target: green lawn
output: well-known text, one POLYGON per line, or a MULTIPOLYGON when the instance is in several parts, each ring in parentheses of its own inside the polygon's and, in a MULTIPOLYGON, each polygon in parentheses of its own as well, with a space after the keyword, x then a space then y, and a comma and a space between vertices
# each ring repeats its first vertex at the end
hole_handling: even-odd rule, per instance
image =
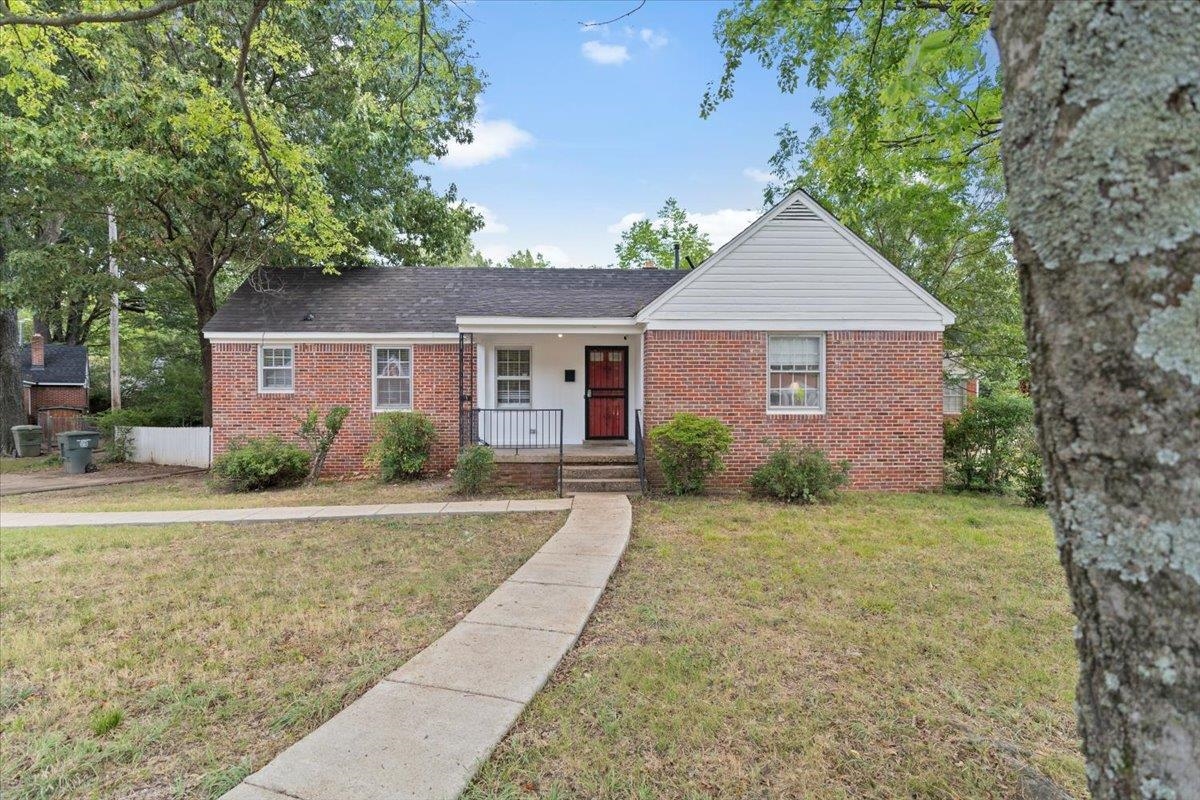
POLYGON ((584 636, 482 771, 469 798, 783 797, 824 798, 1013 798, 1031 781, 1052 781, 1073 797, 1086 792, 1072 709, 1076 671, 1070 608, 1047 516, 1003 500, 963 496, 850 494, 833 506, 794 508, 742 500, 643 501, 636 506, 634 540, 584 636))
POLYGON ((562 523, 562 514, 508 514, 392 521, 339 521, 280 524, 6 530, 0 540, 0 795, 9 800, 67 797, 136 798, 215 797, 327 718, 445 631, 526 560, 562 523))
MULTIPOLYGON (((3 499, 4 511, 123 511, 258 507, 266 506, 394 503, 455 500, 450 483, 447 479, 427 479, 386 485, 374 479, 320 481, 317 485, 250 493, 231 493, 212 487, 208 473, 191 473, 173 477, 144 482, 8 496, 3 499)), ((503 497, 547 497, 548 493, 508 492, 503 497)))

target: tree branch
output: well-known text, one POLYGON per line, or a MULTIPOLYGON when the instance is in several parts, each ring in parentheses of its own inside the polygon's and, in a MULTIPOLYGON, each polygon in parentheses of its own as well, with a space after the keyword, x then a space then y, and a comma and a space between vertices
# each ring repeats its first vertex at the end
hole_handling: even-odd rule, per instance
POLYGON ((250 131, 257 150, 265 168, 283 197, 289 197, 290 193, 280 178, 271 160, 266 143, 254 121, 245 90, 245 74, 249 56, 252 35, 267 5, 270 0, 255 0, 251 13, 242 31, 240 47, 234 82, 234 88, 239 100, 245 120, 250 131))
POLYGON ((8 25, 21 25, 63 28, 92 23, 122 23, 144 21, 184 6, 192 4, 199 0, 163 0, 155 5, 123 11, 97 12, 75 12, 53 17, 42 17, 34 15, 20 15, 11 13, 6 0, 0 0, 0 27, 8 25))
POLYGON ((608 20, 599 22, 584 22, 580 21, 579 24, 584 28, 598 27, 610 24, 630 16, 640 10, 646 4, 646 0, 640 0, 637 6, 623 14, 608 20))

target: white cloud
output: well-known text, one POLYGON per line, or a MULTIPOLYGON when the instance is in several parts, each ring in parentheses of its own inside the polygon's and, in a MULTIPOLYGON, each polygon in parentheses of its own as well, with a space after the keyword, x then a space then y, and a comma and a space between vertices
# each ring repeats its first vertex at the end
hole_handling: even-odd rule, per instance
POLYGON ((479 251, 485 258, 491 261, 499 263, 505 261, 514 250, 511 246, 504 244, 486 244, 477 246, 479 251))
POLYGON ((668 37, 664 34, 649 28, 642 28, 639 32, 640 39, 651 48, 656 49, 665 46, 669 41, 668 37))
POLYGON ((472 125, 473 141, 465 144, 451 142, 446 155, 440 159, 440 164, 452 168, 466 168, 480 165, 498 159, 507 157, 517 150, 533 143, 533 135, 507 120, 477 120, 472 125))
POLYGON ((583 42, 581 47, 582 55, 597 64, 606 65, 619 65, 630 59, 628 48, 624 45, 614 44, 607 44, 594 40, 583 42))
POLYGON ((708 235, 712 242, 714 248, 719 248, 747 227, 760 216, 760 212, 752 210, 738 209, 721 209, 711 213, 688 213, 689 222, 696 224, 702 232, 708 235))
POLYGON ((493 211, 487 207, 473 202, 466 202, 465 205, 483 218, 483 227, 475 233, 478 234, 503 234, 508 232, 508 226, 500 221, 493 211))
POLYGON ((773 174, 764 170, 752 167, 749 167, 743 170, 743 174, 748 178, 755 182, 762 183, 770 183, 774 178, 773 174))
POLYGON ((529 249, 535 254, 541 253, 552 266, 559 267, 571 266, 571 262, 567 253, 562 248, 552 244, 538 244, 529 249))
POLYGON ((616 222, 606 227, 609 233, 618 235, 624 232, 624 230, 636 222, 646 219, 646 214, 642 212, 631 212, 623 216, 616 222))

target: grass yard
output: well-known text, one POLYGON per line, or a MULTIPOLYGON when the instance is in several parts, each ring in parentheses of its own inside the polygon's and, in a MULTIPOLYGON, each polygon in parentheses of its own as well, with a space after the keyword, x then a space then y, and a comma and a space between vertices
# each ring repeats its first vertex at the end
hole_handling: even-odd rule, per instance
POLYGON ((533 553, 563 523, 561 514, 508 515, 280 524, 6 530, 0 543, 0 750, 0 794, 7 800, 60 797, 140 798, 215 797, 333 714, 451 626, 533 553))
POLYGON ((1047 516, 1003 500, 963 496, 850 494, 832 507, 794 508, 742 500, 643 501, 635 507, 634 540, 583 638, 478 776, 468 798, 788 797, 793 798, 1013 798, 1037 784, 1049 797, 1085 795, 1072 706, 1076 673, 1070 607, 1047 516))
MULTIPOLYGON (((183 510, 209 508, 236 508, 269 506, 392 503, 453 500, 450 481, 443 478, 388 484, 372 479, 322 481, 315 485, 250 493, 229 493, 210 487, 208 473, 200 472, 146 482, 6 496, 2 500, 4 510, 10 512, 183 510)), ((503 497, 550 496, 544 492, 539 494, 509 492, 503 497)))
POLYGON ((25 473, 56 469, 61 470, 62 463, 57 454, 51 454, 36 457, 20 458, 0 456, 0 475, 25 473))

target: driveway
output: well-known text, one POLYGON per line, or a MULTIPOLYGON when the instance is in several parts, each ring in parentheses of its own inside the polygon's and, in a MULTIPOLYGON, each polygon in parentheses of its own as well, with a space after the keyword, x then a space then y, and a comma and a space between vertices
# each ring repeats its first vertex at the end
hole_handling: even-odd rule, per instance
POLYGON ((98 471, 81 475, 68 475, 60 469, 37 470, 0 475, 0 496, 102 486, 159 479, 181 474, 202 471, 192 467, 178 467, 147 464, 115 464, 104 466, 98 471))

